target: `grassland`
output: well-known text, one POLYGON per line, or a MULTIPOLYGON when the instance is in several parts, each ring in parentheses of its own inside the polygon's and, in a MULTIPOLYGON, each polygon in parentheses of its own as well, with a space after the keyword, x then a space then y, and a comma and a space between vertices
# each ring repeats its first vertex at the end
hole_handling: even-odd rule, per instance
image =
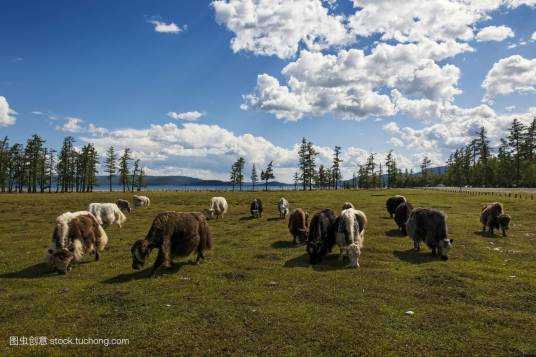
MULTIPOLYGON (((109 228, 110 243, 98 263, 89 258, 66 276, 50 274, 41 259, 51 236, 55 217, 64 211, 83 209, 90 202, 105 202, 130 196, 122 193, 0 195, 0 355, 148 355, 161 356, 184 355, 293 355, 297 356, 338 355, 447 355, 451 356, 536 355, 536 242, 535 201, 502 199, 514 222, 508 238, 482 236, 478 220, 480 202, 490 201, 491 197, 442 192, 392 190, 388 191, 286 192, 292 208, 302 207, 311 212, 327 207, 339 209, 344 201, 350 201, 367 213, 369 220, 360 270, 353 270, 339 264, 335 252, 319 266, 309 266, 304 247, 293 247, 285 222, 277 219, 276 202, 282 194, 275 192, 224 193, 231 207, 224 220, 210 222, 215 247, 206 262, 196 267, 184 259, 155 278, 148 278, 149 269, 138 272, 131 271, 130 245, 137 239, 144 237, 156 213, 165 210, 200 211, 214 193, 150 192, 152 207, 132 212, 122 230, 109 228), (409 238, 398 235, 384 208, 385 197, 397 193, 405 194, 415 206, 437 207, 448 213, 450 235, 455 241, 448 262, 432 258, 429 250, 414 252, 409 238), (129 346, 9 346, 9 336, 20 336, 129 338, 129 346), (248 203, 255 195, 265 202, 265 214, 261 219, 249 220, 248 203), (406 310, 413 310, 415 315, 405 315, 406 310)), ((150 263, 157 257, 154 251, 150 263)))

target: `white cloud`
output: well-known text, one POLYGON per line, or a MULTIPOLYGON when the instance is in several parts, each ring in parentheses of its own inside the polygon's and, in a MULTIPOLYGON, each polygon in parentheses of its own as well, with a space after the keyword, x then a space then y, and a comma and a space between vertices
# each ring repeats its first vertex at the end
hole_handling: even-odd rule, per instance
POLYGON ((531 36, 531 40, 534 41, 536 41, 536 32, 533 32, 531 36))
POLYGON ((198 111, 192 111, 188 112, 184 112, 180 113, 174 112, 168 112, 166 115, 172 119, 188 121, 195 121, 201 118, 205 114, 198 111))
POLYGON ((499 42, 504 40, 508 38, 513 38, 515 35, 512 29, 506 26, 488 26, 479 31, 476 37, 478 42, 487 41, 494 41, 499 42))
POLYGON ((516 92, 527 92, 536 90, 536 59, 527 59, 519 55, 514 55, 503 59, 495 63, 487 74, 482 86, 485 90, 484 100, 489 100, 498 95, 504 95, 516 92))
POLYGON ((322 0, 216 0, 211 3, 215 11, 217 23, 225 26, 235 35, 231 42, 231 47, 234 52, 244 51, 250 51, 258 55, 273 55, 283 58, 290 58, 296 54, 301 43, 309 50, 319 50, 334 46, 344 45, 353 41, 355 37, 348 33, 344 23, 344 17, 331 14, 328 8, 323 6, 322 0))
POLYGON ((74 117, 67 117, 65 122, 64 122, 62 126, 56 126, 56 129, 62 131, 74 133, 79 133, 84 131, 85 129, 80 125, 84 122, 82 119, 74 117))
POLYGON ((182 32, 186 27, 182 28, 173 22, 167 23, 161 21, 155 20, 150 20, 149 22, 154 25, 154 29, 156 32, 163 33, 172 33, 176 34, 182 32))
POLYGON ((4 96, 0 96, 0 127, 5 127, 10 126, 15 124, 16 120, 15 116, 17 115, 17 112, 10 108, 9 104, 4 96))

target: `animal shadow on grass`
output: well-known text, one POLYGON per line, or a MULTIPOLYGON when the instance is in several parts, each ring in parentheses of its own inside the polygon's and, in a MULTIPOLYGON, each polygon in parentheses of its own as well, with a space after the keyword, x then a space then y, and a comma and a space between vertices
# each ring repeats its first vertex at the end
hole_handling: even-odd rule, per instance
POLYGON ((245 216, 243 217, 242 217, 238 220, 242 221, 249 220, 253 220, 257 218, 250 216, 245 216))
POLYGON ((284 263, 284 268, 311 267, 316 271, 324 272, 328 271, 346 269, 348 268, 348 261, 345 257, 344 263, 338 262, 338 254, 330 254, 323 258, 322 262, 317 264, 312 265, 309 261, 309 257, 307 253, 303 254, 303 255, 290 259, 284 263))
POLYGON ((43 262, 44 263, 39 263, 25 268, 18 271, 5 273, 0 275, 0 278, 20 278, 27 279, 40 278, 50 276, 57 276, 58 274, 53 271, 47 264, 43 262))
POLYGON ((282 221, 284 220, 279 217, 271 217, 266 220, 268 221, 282 221))
POLYGON ((404 251, 393 251, 393 255, 403 261, 408 262, 414 264, 420 264, 427 263, 432 261, 441 260, 437 257, 434 257, 430 252, 422 251, 418 252, 413 249, 411 249, 404 251))
POLYGON ((491 232, 485 231, 475 231, 474 234, 480 236, 487 238, 500 238, 501 236, 494 233, 494 234, 489 233, 491 232))
POLYGON ((294 248, 299 246, 297 245, 295 245, 292 241, 288 240, 280 240, 271 244, 272 249, 273 248, 279 249, 294 248))
POLYGON ((390 230, 385 232, 385 235, 389 237, 404 237, 404 236, 399 229, 392 229, 390 230))
MULTIPOLYGON (((109 279, 102 281, 102 283, 109 284, 116 284, 123 283, 131 281, 143 279, 152 278, 151 272, 152 268, 152 264, 148 268, 130 273, 121 274, 109 279)), ((177 262, 172 266, 168 268, 162 266, 158 268, 155 274, 155 278, 161 275, 166 275, 175 273, 179 271, 183 266, 189 264, 194 264, 188 261, 182 262, 177 262)))

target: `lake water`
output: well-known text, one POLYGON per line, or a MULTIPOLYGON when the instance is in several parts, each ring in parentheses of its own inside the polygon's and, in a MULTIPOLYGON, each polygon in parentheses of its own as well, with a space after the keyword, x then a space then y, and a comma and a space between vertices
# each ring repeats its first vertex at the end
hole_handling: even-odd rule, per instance
MULTIPOLYGON (((208 186, 200 185, 202 186, 190 185, 149 185, 145 187, 144 186, 143 191, 233 191, 232 186, 208 186)), ((294 190, 294 186, 288 185, 283 186, 268 186, 269 191, 294 190)), ((109 191, 109 186, 96 186, 93 191, 109 191)), ((113 191, 122 191, 122 186, 113 186, 113 191)), ((252 191, 252 186, 243 186, 243 191, 252 191)), ((264 186, 256 186, 254 190, 259 191, 266 189, 264 186)), ((239 191, 239 189, 235 187, 235 191, 239 191)))

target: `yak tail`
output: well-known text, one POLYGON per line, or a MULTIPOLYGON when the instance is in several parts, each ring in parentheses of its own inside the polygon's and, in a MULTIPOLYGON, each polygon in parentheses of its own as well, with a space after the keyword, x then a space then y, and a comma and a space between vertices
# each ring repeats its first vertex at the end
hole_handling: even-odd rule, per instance
POLYGON ((199 224, 199 228, 198 232, 200 237, 200 245, 199 249, 201 252, 205 250, 209 250, 212 249, 212 238, 207 221, 203 217, 199 217, 198 220, 199 224))
POLYGON ((97 240, 96 245, 97 245, 95 249, 97 249, 99 251, 103 251, 106 246, 108 242, 108 238, 106 233, 102 227, 103 226, 98 225, 97 233, 96 236, 97 240))

